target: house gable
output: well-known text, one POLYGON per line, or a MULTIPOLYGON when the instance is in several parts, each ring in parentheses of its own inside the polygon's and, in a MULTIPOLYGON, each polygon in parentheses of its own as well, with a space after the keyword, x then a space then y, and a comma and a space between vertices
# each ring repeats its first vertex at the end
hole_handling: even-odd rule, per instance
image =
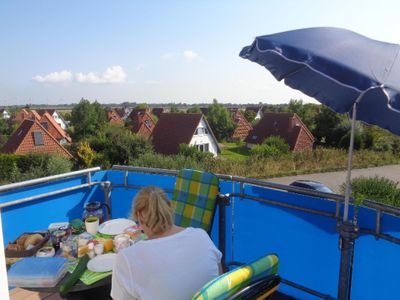
POLYGON ((240 110, 235 108, 230 110, 232 114, 232 118, 234 123, 236 124, 236 128, 234 132, 231 137, 232 139, 237 140, 243 140, 248 136, 249 132, 253 129, 252 126, 246 119, 240 110))
POLYGON ((199 151, 212 153, 215 157, 220 151, 220 149, 217 141, 208 123, 204 117, 203 115, 189 143, 190 146, 192 146, 196 147, 199 151))
MULTIPOLYGON (((194 146, 194 140, 192 140, 200 123, 202 128, 207 128, 208 135, 212 136, 211 140, 215 141, 217 152, 220 151, 215 137, 212 132, 208 123, 202 114, 166 113, 162 113, 151 136, 153 145, 156 152, 164 154, 179 154, 179 144, 186 144, 190 146, 191 142, 194 146)), ((214 150, 214 142, 209 142, 214 150)), ((206 135, 205 133, 201 132, 201 134, 206 135)), ((196 142, 198 141, 196 137, 196 142)))
POLYGON ((123 119, 116 110, 117 109, 113 109, 107 112, 108 122, 111 124, 122 125, 124 124, 124 120, 123 119))
POLYGON ((40 120, 40 124, 59 142, 62 144, 67 143, 71 143, 71 139, 67 134, 60 126, 50 114, 46 112, 42 116, 40 120))
POLYGON ((41 126, 39 122, 35 120, 31 120, 25 119, 22 123, 16 130, 9 140, 7 141, 6 145, 2 148, 1 152, 6 153, 13 153, 22 155, 30 153, 57 153, 63 156, 68 158, 72 158, 72 156, 45 128, 41 126))
POLYGON ((262 119, 256 125, 245 140, 249 147, 255 144, 262 144, 266 138, 270 136, 279 136, 284 139, 286 143, 288 143, 292 151, 311 150, 315 140, 312 134, 301 120, 297 114, 291 113, 266 113, 262 119))
POLYGON ((143 137, 148 138, 150 137, 154 129, 155 129, 156 123, 149 113, 148 114, 147 112, 143 114, 139 113, 132 117, 132 132, 133 132, 143 137))

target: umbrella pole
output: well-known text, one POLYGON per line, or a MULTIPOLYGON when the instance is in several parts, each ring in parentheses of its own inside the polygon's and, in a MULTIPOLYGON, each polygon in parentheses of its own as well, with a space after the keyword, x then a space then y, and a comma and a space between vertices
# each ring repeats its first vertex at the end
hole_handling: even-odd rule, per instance
POLYGON ((353 110, 351 126, 351 131, 349 148, 348 159, 346 182, 345 199, 344 205, 343 222, 349 221, 348 220, 348 216, 349 206, 351 191, 351 177, 352 161, 354 145, 355 123, 356 119, 356 115, 357 101, 353 104, 353 110))
MULTIPOLYGON (((353 110, 351 126, 351 130, 347 173, 346 182, 345 202, 344 206, 343 221, 338 227, 340 235, 340 246, 341 252, 339 281, 338 300, 346 300, 350 299, 351 277, 354 246, 355 239, 357 238, 357 228, 353 222, 348 221, 349 204, 351 192, 351 176, 352 160, 354 144, 355 125, 356 117, 356 110, 358 101, 356 101, 353 106, 353 110)), ((362 95, 357 99, 361 99, 362 95)))

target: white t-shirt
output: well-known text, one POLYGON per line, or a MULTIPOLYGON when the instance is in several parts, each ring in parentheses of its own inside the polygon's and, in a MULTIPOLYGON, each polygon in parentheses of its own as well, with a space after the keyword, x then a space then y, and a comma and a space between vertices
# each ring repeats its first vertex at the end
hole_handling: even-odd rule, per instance
POLYGON ((123 249, 118 253, 113 270, 111 296, 117 300, 133 299, 146 300, 189 300, 196 291, 206 283, 219 275, 219 265, 222 254, 215 246, 206 232, 201 229, 189 227, 173 235, 150 240, 140 241, 128 248, 123 249))

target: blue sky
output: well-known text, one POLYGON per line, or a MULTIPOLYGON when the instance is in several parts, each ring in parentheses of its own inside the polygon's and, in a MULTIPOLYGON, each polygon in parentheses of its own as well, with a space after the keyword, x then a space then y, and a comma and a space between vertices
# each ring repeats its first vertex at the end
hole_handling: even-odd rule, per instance
POLYGON ((293 98, 302 99, 308 102, 312 100, 299 92, 293 90, 278 82, 263 68, 237 56, 243 46, 250 44, 255 36, 306 27, 325 26, 344 27, 376 39, 400 44, 400 1, 309 1, 303 0, 293 1, 122 1, 20 1, 2 0, 0 6, 0 105, 35 103, 55 104, 77 102, 82 97, 103 102, 135 101, 140 102, 211 102, 214 97, 221 102, 246 103, 251 102, 284 103, 293 98))

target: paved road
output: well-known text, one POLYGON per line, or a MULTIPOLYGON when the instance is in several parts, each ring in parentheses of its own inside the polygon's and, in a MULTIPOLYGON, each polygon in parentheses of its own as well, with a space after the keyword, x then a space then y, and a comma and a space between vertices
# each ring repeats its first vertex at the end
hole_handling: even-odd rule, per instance
MULTIPOLYGON (((336 172, 332 172, 311 174, 283 177, 275 178, 271 178, 267 180, 273 182, 284 184, 289 184, 294 181, 300 179, 304 179, 315 180, 323 183, 330 187, 333 191, 340 192, 340 185, 345 181, 346 175, 346 171, 340 171, 336 172)), ((366 176, 366 177, 378 175, 379 176, 383 176, 396 182, 400 182, 400 165, 388 165, 388 166, 368 168, 362 169, 356 169, 352 170, 352 179, 360 176, 366 176)))

